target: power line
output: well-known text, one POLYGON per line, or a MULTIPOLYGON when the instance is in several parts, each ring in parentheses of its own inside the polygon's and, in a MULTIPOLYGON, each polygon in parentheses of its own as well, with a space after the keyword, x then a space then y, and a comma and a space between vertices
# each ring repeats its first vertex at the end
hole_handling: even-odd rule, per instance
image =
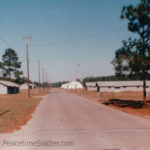
POLYGON ((9 48, 13 48, 12 47, 9 42, 5 40, 1 35, 0 38, 9 48))
POLYGON ((67 44, 77 42, 83 41, 94 38, 101 36, 105 34, 107 34, 115 31, 118 30, 122 29, 125 25, 112 29, 110 29, 110 30, 99 33, 89 36, 83 38, 73 39, 75 40, 64 41, 53 43, 47 43, 43 44, 45 43, 41 44, 35 44, 32 46, 36 45, 39 46, 43 46, 56 45, 67 44))

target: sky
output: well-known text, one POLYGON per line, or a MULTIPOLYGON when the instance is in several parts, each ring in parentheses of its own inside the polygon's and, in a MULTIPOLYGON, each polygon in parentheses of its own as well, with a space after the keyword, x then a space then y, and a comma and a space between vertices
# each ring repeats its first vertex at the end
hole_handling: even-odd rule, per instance
POLYGON ((127 30, 127 21, 120 18, 122 7, 131 4, 136 5, 140 0, 0 0, 0 59, 6 48, 12 48, 16 51, 22 63, 22 69, 24 73, 26 77, 26 50, 24 36, 31 36, 32 38, 29 42, 30 72, 31 80, 36 81, 38 80, 38 73, 37 60, 40 59, 41 70, 45 70, 47 74, 49 81, 52 82, 67 80, 72 81, 77 77, 81 79, 90 76, 99 76, 112 75, 115 73, 111 62, 114 57, 114 54, 117 49, 121 47, 121 41, 133 35, 127 30))

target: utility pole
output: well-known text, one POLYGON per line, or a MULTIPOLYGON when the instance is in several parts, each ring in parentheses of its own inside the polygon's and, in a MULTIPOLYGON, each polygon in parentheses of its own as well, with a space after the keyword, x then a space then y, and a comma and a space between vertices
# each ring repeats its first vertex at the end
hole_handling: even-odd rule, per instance
POLYGON ((48 83, 48 76, 46 70, 45 73, 45 82, 48 83))
POLYGON ((39 85, 39 93, 41 93, 41 80, 40 77, 41 79, 40 74, 40 60, 38 58, 38 73, 39 85))
POLYGON ((47 72, 45 70, 45 89, 47 93, 47 87, 48 89, 47 85, 48 81, 47 83, 47 72))
POLYGON ((79 78, 79 70, 78 70, 80 66, 80 64, 77 64, 77 75, 76 80, 80 79, 79 78))
POLYGON ((45 81, 45 71, 46 70, 42 69, 42 83, 46 82, 45 81))
POLYGON ((42 81, 43 85, 42 83, 43 87, 43 93, 44 91, 44 84, 45 80, 44 82, 45 78, 44 80, 45 72, 45 71, 46 70, 42 69, 42 81))
POLYGON ((30 90, 30 74, 29 70, 30 72, 29 67, 29 54, 28 49, 29 43, 29 39, 31 39, 31 37, 29 36, 25 36, 24 39, 25 39, 26 47, 26 52, 27 66, 27 71, 28 85, 28 97, 30 98, 31 97, 30 90))

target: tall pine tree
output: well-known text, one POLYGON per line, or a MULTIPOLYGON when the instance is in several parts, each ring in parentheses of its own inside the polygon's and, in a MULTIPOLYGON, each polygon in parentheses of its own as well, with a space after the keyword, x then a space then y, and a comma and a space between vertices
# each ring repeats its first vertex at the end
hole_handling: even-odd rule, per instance
POLYGON ((5 52, 2 57, 2 62, 0 64, 0 68, 1 68, 3 73, 3 77, 10 78, 10 80, 13 76, 15 79, 21 78, 19 77, 24 73, 20 70, 21 66, 21 62, 19 61, 19 57, 18 57, 16 52, 15 51, 15 50, 8 48, 10 49, 6 49, 5 52))
POLYGON ((146 103, 146 79, 150 72, 150 0, 141 0, 141 2, 136 6, 131 5, 127 6, 122 9, 121 19, 126 19, 128 22, 128 30, 138 35, 139 36, 135 39, 128 38, 130 39, 126 41, 123 41, 123 46, 115 52, 115 57, 112 62, 115 67, 116 73, 120 73, 122 75, 123 73, 135 76, 138 76, 142 81, 143 79, 143 100, 145 105, 146 103))

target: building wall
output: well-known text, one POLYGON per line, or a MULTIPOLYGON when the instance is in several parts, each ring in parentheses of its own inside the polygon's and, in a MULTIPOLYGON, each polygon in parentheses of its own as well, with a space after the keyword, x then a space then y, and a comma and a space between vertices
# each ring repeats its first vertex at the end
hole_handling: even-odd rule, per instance
POLYGON ((7 87, 0 84, 0 94, 7 94, 7 87))
MULTIPOLYGON (((136 86, 138 87, 100 87, 100 92, 133 92, 142 91, 143 89, 143 87, 142 87, 136 86)), ((150 87, 149 87, 145 90, 150 91, 150 87)))
POLYGON ((28 85, 26 84, 22 84, 20 87, 20 89, 25 90, 29 89, 28 88, 28 85))
POLYGON ((108 87, 100 87, 100 92, 109 92, 113 90, 112 88, 108 87))
POLYGON ((149 86, 146 90, 149 92, 150 91, 150 87, 149 86))
MULTIPOLYGON (((97 89, 96 90, 96 86, 97 84, 100 88, 100 92, 136 92, 141 91, 139 92, 143 91, 143 81, 101 81, 103 82, 99 81, 101 82, 86 82, 86 86, 87 90, 92 91, 96 91, 97 89)), ((146 85, 149 86, 145 89, 148 91, 150 91, 150 81, 146 81, 146 85)))
POLYGON ((97 91, 97 87, 87 87, 87 90, 90 91, 97 91))
POLYGON ((121 87, 114 87, 114 92, 121 92, 121 87))

